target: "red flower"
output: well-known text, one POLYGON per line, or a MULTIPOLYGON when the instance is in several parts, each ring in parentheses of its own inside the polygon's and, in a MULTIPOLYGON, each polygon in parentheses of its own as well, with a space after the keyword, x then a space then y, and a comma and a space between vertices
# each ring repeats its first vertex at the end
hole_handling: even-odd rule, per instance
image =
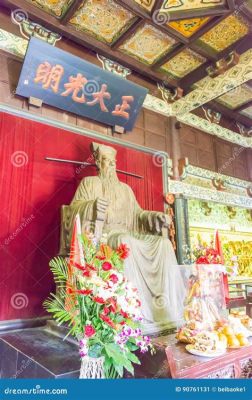
POLYGON ((105 260, 106 259, 105 255, 96 255, 96 258, 100 260, 105 260))
POLYGON ((92 271, 96 271, 96 269, 93 265, 89 264, 86 264, 86 268, 92 270, 92 271))
POLYGON ((105 304, 105 300, 103 298, 99 297, 94 297, 94 299, 93 300, 97 303, 101 304, 105 304))
POLYGON ((104 271, 108 271, 112 269, 112 264, 108 262, 104 262, 102 266, 102 268, 104 271))
POLYGON ((85 269, 83 273, 83 276, 88 277, 90 277, 91 274, 89 273, 91 272, 85 269))
POLYGON ((104 315, 106 315, 110 313, 110 309, 108 307, 104 307, 103 311, 104 315))
POLYGON ((116 299, 115 301, 112 297, 110 300, 110 306, 109 306, 111 311, 115 313, 117 309, 117 304, 116 299))
POLYGON ((75 291, 73 289, 69 288, 68 287, 66 291, 68 295, 69 294, 73 294, 75 291))
POLYGON ((128 314, 122 310, 120 310, 120 314, 126 319, 129 318, 128 314))
POLYGON ((87 295, 92 294, 92 290, 90 289, 87 289, 83 290, 77 290, 76 293, 84 295, 87 295))
POLYGON ((118 282, 118 278, 116 274, 111 274, 109 278, 109 280, 110 280, 115 284, 118 282))
POLYGON ((74 263, 73 266, 78 269, 84 271, 85 271, 85 266, 83 266, 77 263, 74 263))
POLYGON ((114 329, 116 328, 115 324, 113 322, 108 316, 101 314, 100 313, 100 318, 108 325, 114 329))
POLYGON ((120 247, 119 245, 116 251, 120 258, 122 259, 126 259, 128 257, 129 253, 129 249, 126 244, 120 244, 120 247))
POLYGON ((209 264, 209 261, 207 257, 203 256, 199 257, 196 261, 196 264, 209 264))
POLYGON ((86 325, 85 328, 85 336, 89 337, 93 336, 96 332, 96 331, 93 327, 92 325, 86 325))

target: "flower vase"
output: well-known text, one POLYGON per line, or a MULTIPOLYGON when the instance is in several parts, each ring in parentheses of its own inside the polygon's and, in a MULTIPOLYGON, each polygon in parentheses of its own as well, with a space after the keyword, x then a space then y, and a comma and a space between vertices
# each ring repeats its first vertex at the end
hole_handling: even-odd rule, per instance
POLYGON ((105 378, 104 365, 104 360, 105 360, 103 356, 97 358, 86 356, 82 358, 81 363, 80 375, 80 379, 103 379, 105 378))

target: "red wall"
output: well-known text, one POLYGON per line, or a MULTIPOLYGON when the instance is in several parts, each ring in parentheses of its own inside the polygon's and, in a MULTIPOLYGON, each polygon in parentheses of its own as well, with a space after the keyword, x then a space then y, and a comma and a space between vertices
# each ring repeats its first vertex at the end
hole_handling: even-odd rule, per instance
MULTIPOLYGON (((60 207, 64 204, 69 204, 77 186, 82 177, 96 174, 95 169, 90 167, 81 170, 75 165, 45 161, 45 156, 77 160, 87 160, 90 155, 89 145, 93 141, 100 141, 50 126, 7 114, 0 113, 0 146, 1 150, 0 165, 1 200, 0 213, 0 320, 27 318, 40 316, 44 313, 41 304, 53 287, 52 277, 48 267, 49 260, 57 254, 59 243, 60 215, 60 207)), ((144 176, 143 180, 119 175, 120 179, 128 183, 134 191, 141 206, 147 209, 163 210, 162 189, 162 168, 153 162, 152 155, 112 144, 118 151, 117 160, 117 168, 133 172, 144 176)))

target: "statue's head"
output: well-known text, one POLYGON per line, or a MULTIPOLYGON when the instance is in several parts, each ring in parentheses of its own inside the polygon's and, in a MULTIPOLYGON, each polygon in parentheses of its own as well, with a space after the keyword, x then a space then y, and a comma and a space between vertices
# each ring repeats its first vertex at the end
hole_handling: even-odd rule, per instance
POLYGON ((112 147, 101 144, 100 144, 93 142, 91 146, 91 150, 92 150, 95 161, 96 164, 99 171, 99 174, 103 176, 104 177, 108 177, 112 175, 116 175, 116 150, 112 147))

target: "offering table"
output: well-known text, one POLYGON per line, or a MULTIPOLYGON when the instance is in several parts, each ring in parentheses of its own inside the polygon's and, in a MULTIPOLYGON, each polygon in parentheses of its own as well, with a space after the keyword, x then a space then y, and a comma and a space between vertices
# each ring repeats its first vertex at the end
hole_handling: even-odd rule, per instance
POLYGON ((246 378, 250 371, 250 375, 252 372, 252 339, 249 346, 243 347, 236 349, 227 349, 226 353, 220 356, 213 358, 192 355, 186 351, 184 343, 177 343, 174 335, 169 335, 169 344, 166 348, 166 354, 169 366, 170 373, 172 378, 195 379, 199 378, 210 379, 237 378, 246 378))

